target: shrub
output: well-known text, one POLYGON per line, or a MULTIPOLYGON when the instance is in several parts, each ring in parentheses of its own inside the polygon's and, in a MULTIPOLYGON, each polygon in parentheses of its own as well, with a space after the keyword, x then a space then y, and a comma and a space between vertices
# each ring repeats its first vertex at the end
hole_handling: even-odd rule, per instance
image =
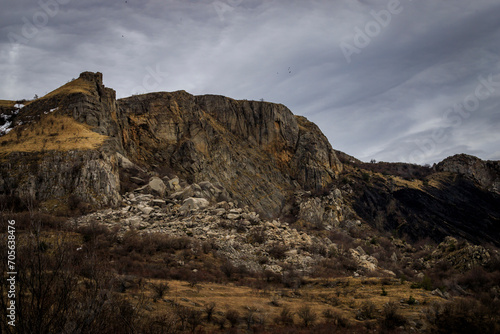
POLYGON ((192 333, 195 333, 196 329, 202 322, 201 311, 196 310, 192 309, 189 309, 189 312, 187 318, 187 324, 192 333))
POLYGON ((409 300, 408 298, 407 304, 411 305, 415 305, 417 302, 415 298, 414 297, 410 295, 409 300))
POLYGON ((214 302, 210 302, 204 306, 204 310, 206 314, 206 318, 208 323, 212 322, 214 313, 215 313, 216 303, 214 302))
POLYGON ((391 330, 406 324, 406 319, 399 313, 398 306, 395 302, 389 302, 384 305, 383 312, 383 317, 381 321, 381 325, 383 328, 391 330))
POLYGON ((370 179, 370 174, 366 172, 362 172, 362 177, 363 181, 368 182, 370 179))
POLYGON ((162 299, 165 294, 170 288, 168 284, 169 283, 156 283, 151 285, 154 293, 154 299, 162 299))
POLYGON ((432 304, 426 311, 427 321, 433 326, 435 331, 439 333, 495 333, 499 328, 498 314, 494 315, 489 311, 487 307, 483 305, 476 300, 469 298, 465 299, 458 299, 444 304, 432 304))
POLYGON ((377 311, 375 306, 373 302, 369 301, 365 301, 361 306, 361 309, 358 310, 356 315, 356 319, 359 320, 374 319, 376 316, 377 311))
POLYGON ((236 327, 241 321, 241 318, 239 312, 233 309, 226 311, 225 317, 229 322, 230 323, 232 328, 236 327))
POLYGON ((281 324, 285 326, 290 326, 294 324, 293 313, 288 307, 284 307, 281 311, 279 315, 276 317, 275 321, 277 324, 281 324))
POLYGON ((317 314, 307 305, 303 305, 297 312, 297 314, 301 319, 303 323, 304 327, 309 327, 315 322, 317 318, 317 314))
POLYGON ((278 243, 274 243, 269 249, 268 251, 269 255, 275 258, 276 259, 284 259, 286 255, 286 251, 288 251, 288 250, 287 246, 278 243))

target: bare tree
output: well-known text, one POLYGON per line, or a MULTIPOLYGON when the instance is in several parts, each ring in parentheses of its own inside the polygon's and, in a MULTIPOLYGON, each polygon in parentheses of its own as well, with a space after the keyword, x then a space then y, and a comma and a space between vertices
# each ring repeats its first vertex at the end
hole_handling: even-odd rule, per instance
POLYGON ((204 310, 206 314, 206 319, 208 323, 212 322, 213 316, 215 312, 216 307, 216 303, 214 302, 210 302, 204 306, 204 310))
POLYGON ((153 282, 152 287, 154 294, 154 296, 153 297, 155 301, 158 299, 162 299, 165 294, 170 288, 168 284, 168 283, 154 283, 153 282))
POLYGON ((317 314, 313 311, 311 309, 308 305, 304 305, 297 311, 297 315, 301 318, 303 323, 305 327, 309 327, 311 325, 315 322, 317 318, 317 314))

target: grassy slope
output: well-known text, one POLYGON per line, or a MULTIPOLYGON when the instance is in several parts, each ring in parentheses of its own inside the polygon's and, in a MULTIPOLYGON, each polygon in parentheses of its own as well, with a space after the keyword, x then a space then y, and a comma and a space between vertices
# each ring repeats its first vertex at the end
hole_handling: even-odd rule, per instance
POLYGON ((100 146, 107 137, 93 132, 89 126, 79 123, 68 117, 56 115, 44 115, 38 123, 24 125, 16 128, 6 135, 0 138, 0 153, 21 152, 37 152, 51 150, 62 150, 93 149, 100 146))
POLYGON ((86 94, 91 95, 94 88, 91 82, 80 78, 79 78, 65 84, 42 97, 39 99, 47 99, 53 97, 57 95, 65 95, 77 93, 82 93, 86 94))
POLYGON ((14 104, 15 106, 16 101, 4 100, 0 100, 0 107, 6 108, 10 108, 14 109, 14 104))
MULTIPOLYGON (((107 137, 93 132, 89 126, 79 123, 68 117, 57 115, 57 113, 46 115, 41 115, 41 120, 35 123, 22 125, 17 127, 8 134, 0 138, 0 153, 21 152, 37 152, 51 150, 60 150, 64 151, 68 150, 93 149, 100 146, 107 137)), ((56 89, 37 100, 25 102, 26 106, 36 101, 53 98, 52 97, 77 93, 82 93, 90 95, 94 89, 91 82, 78 78, 56 89)), ((15 101, 0 100, 0 106, 13 108, 15 101)))
MULTIPOLYGON (((155 303, 151 312, 156 313, 169 312, 172 302, 203 311, 203 306, 215 301, 217 311, 227 312, 229 310, 236 310, 243 316, 249 309, 253 309, 265 315, 267 324, 272 323, 285 306, 295 313, 294 319, 295 323, 300 323, 300 319, 295 312, 305 305, 309 306, 318 316, 318 320, 323 318, 322 313, 329 309, 334 310, 342 315, 352 323, 357 323, 356 312, 367 302, 371 302, 375 305, 377 312, 376 317, 379 318, 385 304, 389 302, 396 302, 400 307, 400 313, 408 319, 419 319, 423 310, 432 302, 442 302, 443 300, 422 289, 411 289, 409 282, 401 283, 396 280, 390 281, 388 285, 382 285, 383 279, 377 278, 357 278, 348 277, 326 280, 309 280, 307 284, 298 289, 261 290, 243 286, 238 286, 231 284, 226 285, 211 283, 199 283, 193 286, 183 281, 167 281, 155 280, 150 282, 157 284, 166 282, 171 287, 163 299, 155 303), (418 301, 416 305, 408 305, 410 295, 418 301), (388 292, 386 296, 381 295, 382 287, 388 292)), ((152 296, 152 291, 147 291, 146 294, 152 296)))

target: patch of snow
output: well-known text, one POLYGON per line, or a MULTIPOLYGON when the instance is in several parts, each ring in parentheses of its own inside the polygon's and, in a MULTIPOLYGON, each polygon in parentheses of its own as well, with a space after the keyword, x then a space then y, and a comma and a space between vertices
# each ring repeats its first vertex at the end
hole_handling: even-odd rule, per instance
POLYGON ((57 106, 56 108, 50 109, 49 113, 50 112, 53 112, 59 109, 58 108, 57 106))
POLYGON ((13 129, 9 127, 12 125, 12 122, 7 121, 4 125, 0 126, 0 134, 4 133, 5 134, 6 134, 12 130, 13 129))
POLYGON ((26 105, 22 104, 15 104, 14 107, 20 109, 21 109, 26 105))

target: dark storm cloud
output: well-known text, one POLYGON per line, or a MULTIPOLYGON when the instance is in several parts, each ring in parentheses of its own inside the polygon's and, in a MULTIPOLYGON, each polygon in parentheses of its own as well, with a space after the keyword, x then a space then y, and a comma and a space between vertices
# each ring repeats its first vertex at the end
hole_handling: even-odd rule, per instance
POLYGON ((119 97, 154 91, 170 91, 183 89, 194 94, 214 93, 241 99, 262 99, 287 105, 294 113, 304 115, 319 125, 334 147, 365 160, 407 161, 420 163, 435 162, 450 154, 469 153, 488 159, 499 159, 500 93, 500 6, 495 0, 437 2, 401 0, 328 1, 232 0, 109 1, 43 0, 39 2, 21 0, 4 5, 0 18, 0 99, 31 98, 34 94, 43 95, 86 70, 103 72, 106 86, 116 89, 119 97), (491 82, 476 95, 482 79, 491 82), (355 48, 356 52, 346 55, 345 45, 355 48), (469 103, 470 112, 456 106, 469 103))

